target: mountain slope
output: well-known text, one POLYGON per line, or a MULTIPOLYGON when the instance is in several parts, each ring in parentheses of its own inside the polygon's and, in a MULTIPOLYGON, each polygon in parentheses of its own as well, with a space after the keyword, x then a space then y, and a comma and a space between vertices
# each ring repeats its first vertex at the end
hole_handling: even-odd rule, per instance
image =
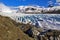
POLYGON ((0 40, 34 40, 28 36, 29 35, 24 34, 20 28, 18 27, 16 27, 18 26, 14 24, 18 24, 16 22, 7 17, 0 16, 0 40))

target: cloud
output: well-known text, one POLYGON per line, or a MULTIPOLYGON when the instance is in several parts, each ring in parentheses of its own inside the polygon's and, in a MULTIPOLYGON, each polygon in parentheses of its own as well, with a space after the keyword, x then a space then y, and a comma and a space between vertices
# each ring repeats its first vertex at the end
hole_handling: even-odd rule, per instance
POLYGON ((60 2, 60 0, 56 0, 56 2, 60 2))

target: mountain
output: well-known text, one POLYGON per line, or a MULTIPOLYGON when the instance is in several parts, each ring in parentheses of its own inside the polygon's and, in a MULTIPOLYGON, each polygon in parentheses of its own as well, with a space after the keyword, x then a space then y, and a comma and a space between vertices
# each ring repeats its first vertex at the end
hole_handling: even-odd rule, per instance
POLYGON ((0 3, 0 12, 11 13, 18 13, 31 14, 44 14, 49 13, 47 14, 51 13, 49 14, 55 13, 53 14, 58 13, 59 15, 60 11, 60 6, 47 7, 42 7, 37 5, 37 6, 32 5, 24 6, 11 7, 7 6, 2 3, 0 3))
POLYGON ((0 3, 0 12, 12 13, 10 12, 12 12, 9 7, 2 3, 0 3))
MULTIPOLYGON (((44 30, 44 28, 41 28, 41 27, 40 28, 30 24, 28 22, 27 24, 21 23, 20 22, 17 22, 13 20, 10 17, 6 17, 6 16, 0 16, 0 40, 37 40, 37 39, 40 40, 40 39, 42 35, 45 35, 42 37, 43 38, 43 40, 46 40, 49 39, 49 37, 51 37, 52 36, 53 39, 54 39, 54 37, 56 37, 59 38, 59 35, 60 35, 60 30, 51 30, 51 29, 46 29, 44 30), (32 33, 33 33, 33 34, 32 33)), ((36 17, 35 19, 36 19, 36 22, 38 19, 36 19, 36 18, 39 18, 37 16, 32 16, 32 17, 36 17)), ((54 17, 54 16, 51 16, 51 15, 47 17, 54 17)), ((39 20, 42 21, 43 19, 39 20)), ((45 15, 44 17, 48 15, 45 15)), ((28 16, 27 16, 28 17, 28 16)), ((40 17, 39 17, 40 18, 40 17)))
MULTIPOLYGON (((16 21, 14 21, 10 18, 8 17, 0 16, 0 40, 34 40, 34 39, 30 37, 22 31, 18 25, 19 23, 20 25, 20 23, 14 22, 16 21)), ((21 23, 20 27, 22 24, 23 25, 25 25, 21 23)))
POLYGON ((53 14, 58 13, 59 15, 60 11, 59 13, 60 9, 60 6, 47 7, 35 6, 19 6, 18 8, 20 9, 16 11, 18 12, 16 13, 20 13, 20 12, 28 14, 44 14, 49 13, 47 14, 51 13, 53 13, 51 14, 55 13, 53 14))

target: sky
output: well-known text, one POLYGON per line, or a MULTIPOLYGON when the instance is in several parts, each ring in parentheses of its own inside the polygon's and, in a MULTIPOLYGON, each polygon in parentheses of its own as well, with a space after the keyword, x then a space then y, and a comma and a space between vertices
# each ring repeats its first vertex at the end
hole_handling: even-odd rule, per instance
MULTIPOLYGON (((48 1, 50 0, 0 0, 0 3, 3 3, 8 6, 16 6, 27 5, 36 5, 43 6, 47 6, 48 5, 48 1)), ((51 1, 55 3, 57 1, 53 0, 51 1)))

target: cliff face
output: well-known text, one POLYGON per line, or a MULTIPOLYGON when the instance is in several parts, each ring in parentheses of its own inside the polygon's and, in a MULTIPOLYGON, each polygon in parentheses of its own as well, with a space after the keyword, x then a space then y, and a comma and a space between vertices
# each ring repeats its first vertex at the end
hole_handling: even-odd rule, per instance
POLYGON ((19 27, 16 26, 18 26, 16 22, 7 17, 0 16, 0 40, 35 40, 31 38, 23 32, 22 31, 19 27))

